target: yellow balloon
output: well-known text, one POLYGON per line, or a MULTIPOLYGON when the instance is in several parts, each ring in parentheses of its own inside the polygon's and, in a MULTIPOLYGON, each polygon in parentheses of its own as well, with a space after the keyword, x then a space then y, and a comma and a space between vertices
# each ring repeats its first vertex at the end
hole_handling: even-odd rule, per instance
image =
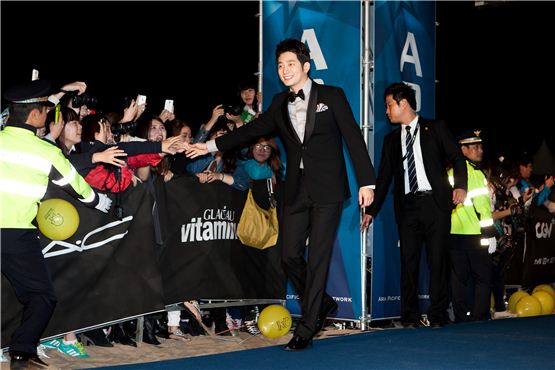
POLYGON ((292 324, 292 319, 288 310, 284 307, 280 305, 271 305, 262 310, 258 319, 258 327, 263 336, 270 338, 278 338, 288 333, 292 324))
POLYGON ((541 306, 541 314, 543 315, 547 315, 552 313, 555 307, 555 301, 554 301, 552 296, 547 292, 546 291, 538 290, 531 295, 536 298, 540 302, 541 306))
POLYGON ((53 198, 44 201, 40 204, 36 218, 39 228, 43 235, 52 240, 64 240, 72 236, 76 231, 79 225, 79 215, 76 209, 72 204, 65 200, 57 198, 53 198))
POLYGON ((519 300, 524 297, 530 295, 526 292, 521 290, 519 290, 514 293, 513 293, 509 299, 508 306, 509 311, 513 313, 516 313, 516 305, 519 300))
POLYGON ((549 293, 555 301, 555 290, 551 285, 545 284, 541 284, 543 285, 539 285, 534 288, 533 293, 534 293, 540 290, 549 293))
POLYGON ((541 314, 542 308, 540 301, 536 297, 528 295, 522 298, 518 301, 516 305, 516 309, 517 317, 523 317, 536 316, 541 314))

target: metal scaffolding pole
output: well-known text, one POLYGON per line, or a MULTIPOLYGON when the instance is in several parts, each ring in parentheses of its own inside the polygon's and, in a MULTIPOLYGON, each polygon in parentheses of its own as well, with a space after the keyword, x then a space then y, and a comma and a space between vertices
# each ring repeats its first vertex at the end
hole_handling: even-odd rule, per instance
MULTIPOLYGON (((263 1, 261 0, 259 2, 259 13, 255 15, 258 17, 259 25, 259 52, 258 71, 256 74, 258 78, 258 91, 260 92, 262 91, 263 79, 262 81, 263 75, 263 1)), ((258 103, 258 112, 262 112, 262 98, 258 103)))
MULTIPOLYGON (((374 1, 362 0, 363 14, 363 58, 362 65, 363 81, 362 85, 363 93, 362 109, 363 109, 362 131, 371 159, 374 160, 374 147, 373 138, 374 116, 374 98, 373 94, 374 80, 374 34, 373 29, 374 23, 374 1)), ((361 311, 360 324, 361 330, 366 330, 370 316, 368 311, 367 286, 367 277, 368 259, 372 257, 369 251, 368 240, 372 239, 372 225, 367 230, 363 231, 361 237, 361 311)))

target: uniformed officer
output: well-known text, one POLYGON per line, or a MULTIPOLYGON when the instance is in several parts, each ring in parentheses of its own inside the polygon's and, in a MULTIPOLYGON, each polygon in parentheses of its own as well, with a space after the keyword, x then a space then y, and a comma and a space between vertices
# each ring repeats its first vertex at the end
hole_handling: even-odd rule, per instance
MULTIPOLYGON (((9 103, 9 116, 6 126, 0 133, 0 204, 1 270, 13 287, 18 300, 24 305, 21 323, 12 336, 10 344, 11 369, 23 369, 29 366, 39 367, 48 367, 37 355, 36 349, 42 334, 52 316, 57 300, 49 273, 43 255, 36 228, 33 224, 38 208, 39 203, 45 194, 49 180, 68 191, 86 205, 107 213, 112 202, 105 194, 95 193, 64 156, 59 148, 35 136, 36 129, 44 126, 48 109, 53 106, 54 96, 50 96, 51 84, 45 80, 36 80, 8 89, 3 96, 9 103)), ((62 90, 84 92, 86 85, 80 81, 62 87, 62 90)))
MULTIPOLYGON (((496 242, 489 192, 486 177, 479 166, 483 156, 482 140, 479 129, 463 133, 457 140, 466 159, 468 178, 467 196, 464 202, 456 206, 451 215, 451 241, 450 245, 452 302, 456 322, 486 320, 489 316, 491 284, 491 260, 488 254, 495 252, 496 242), (471 303, 467 296, 468 286, 472 281, 474 286, 474 294, 471 303)), ((449 172, 449 181, 453 180, 453 173, 452 168, 449 172)))

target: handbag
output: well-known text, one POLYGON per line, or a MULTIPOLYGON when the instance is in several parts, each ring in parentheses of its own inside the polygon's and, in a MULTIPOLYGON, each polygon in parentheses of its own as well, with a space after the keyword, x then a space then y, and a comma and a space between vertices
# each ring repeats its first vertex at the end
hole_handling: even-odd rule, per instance
MULTIPOLYGON (((255 201, 252 194, 252 190, 249 189, 247 199, 238 225, 237 232, 238 237, 243 244, 252 247, 259 249, 265 249, 276 245, 279 232, 276 206, 274 201, 270 202, 270 208, 266 210, 258 206, 255 201)), ((273 194, 270 178, 268 181, 268 189, 272 200, 273 194)))

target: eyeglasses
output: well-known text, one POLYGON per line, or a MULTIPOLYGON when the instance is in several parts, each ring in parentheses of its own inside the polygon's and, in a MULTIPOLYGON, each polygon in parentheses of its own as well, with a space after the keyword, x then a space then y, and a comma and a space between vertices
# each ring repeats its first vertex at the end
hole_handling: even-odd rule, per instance
POLYGON ((262 144, 258 143, 260 144, 255 144, 253 148, 258 151, 270 152, 272 151, 272 147, 270 145, 264 144, 262 144))

